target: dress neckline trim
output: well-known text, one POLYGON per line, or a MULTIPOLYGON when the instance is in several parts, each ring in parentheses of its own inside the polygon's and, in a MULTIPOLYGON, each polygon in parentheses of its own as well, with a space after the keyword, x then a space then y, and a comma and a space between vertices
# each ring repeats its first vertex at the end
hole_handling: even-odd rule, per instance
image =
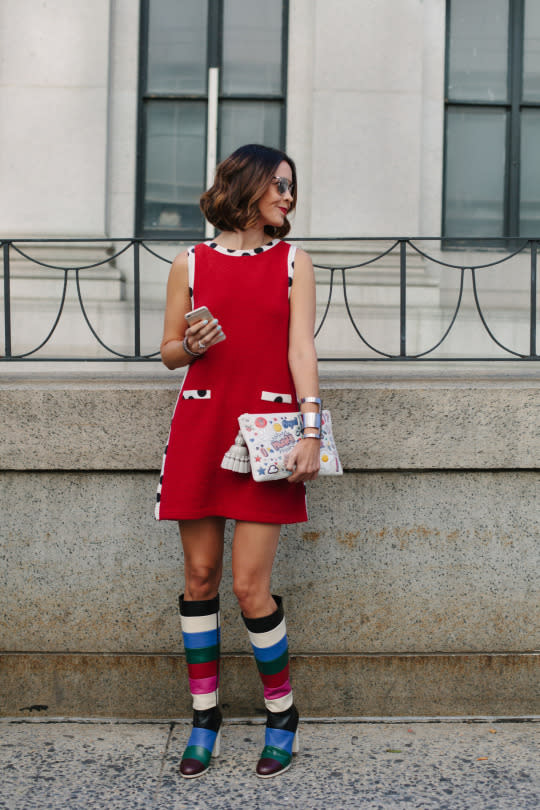
POLYGON ((269 250, 279 244, 281 240, 275 239, 265 244, 252 250, 238 250, 225 248, 212 240, 210 240, 203 243, 217 252, 228 256, 237 257, 250 256, 259 255, 269 250))

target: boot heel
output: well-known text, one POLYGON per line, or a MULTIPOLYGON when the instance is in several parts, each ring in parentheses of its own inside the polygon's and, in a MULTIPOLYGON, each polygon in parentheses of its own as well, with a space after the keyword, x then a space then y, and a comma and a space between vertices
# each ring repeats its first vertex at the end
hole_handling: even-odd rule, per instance
POLYGON ((293 754, 297 754, 299 751, 299 731, 297 730, 295 734, 294 741, 293 739, 292 752, 293 754))
POLYGON ((221 738, 221 728, 220 728, 217 734, 212 753, 212 758, 216 758, 220 756, 221 738))

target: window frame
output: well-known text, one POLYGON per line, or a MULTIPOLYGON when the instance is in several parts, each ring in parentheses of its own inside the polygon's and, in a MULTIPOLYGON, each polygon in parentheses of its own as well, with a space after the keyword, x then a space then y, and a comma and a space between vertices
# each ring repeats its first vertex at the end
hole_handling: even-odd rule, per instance
MULTIPOLYGON (((223 94, 221 86, 224 0, 208 0, 207 39, 207 71, 208 81, 205 93, 161 92, 148 92, 148 51, 150 4, 151 0, 141 0, 140 7, 138 81, 135 211, 135 233, 138 238, 153 237, 176 241, 175 230, 144 229, 144 198, 146 174, 146 120, 145 109, 149 101, 205 102, 207 109, 205 132, 206 151, 203 189, 207 188, 214 173, 221 129, 220 106, 222 102, 231 101, 243 102, 274 101, 281 104, 280 148, 284 149, 286 142, 288 61, 289 8, 289 0, 282 0, 281 58, 281 92, 261 94, 247 93, 223 94), (210 98, 212 74, 217 68, 219 76, 217 90, 217 117, 215 139, 209 145, 209 120, 212 114, 210 98)), ((181 240, 201 239, 201 231, 181 233, 181 240)), ((207 226, 205 236, 211 235, 207 226)))
POLYGON ((443 163, 441 222, 441 233, 446 245, 451 246, 462 245, 470 247, 476 237, 469 237, 466 241, 454 236, 448 235, 446 224, 446 202, 448 134, 448 115, 450 109, 468 108, 505 110, 507 114, 503 209, 503 236, 482 239, 481 235, 477 236, 483 247, 514 247, 531 237, 519 236, 520 222, 521 127, 521 111, 527 109, 540 109, 540 102, 528 101, 523 100, 523 69, 525 0, 509 0, 508 30, 507 101, 471 100, 450 99, 448 92, 450 69, 450 40, 451 0, 447 0, 446 8, 445 58, 443 163))

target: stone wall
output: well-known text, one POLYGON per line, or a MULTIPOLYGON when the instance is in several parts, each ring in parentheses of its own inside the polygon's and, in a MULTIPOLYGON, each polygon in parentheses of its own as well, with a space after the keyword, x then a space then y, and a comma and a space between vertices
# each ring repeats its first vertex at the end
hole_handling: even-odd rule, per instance
MULTIPOLYGON (((283 595, 287 610, 296 698, 304 715, 527 715, 540 713, 538 578, 540 420, 538 416, 539 381, 524 363, 515 371, 495 374, 434 369, 424 377, 409 367, 357 367, 353 375, 323 375, 325 405, 331 408, 345 477, 322 479, 309 486, 310 523, 284 527, 275 567, 274 590, 283 595)), ((0 383, 0 512, 0 710, 3 715, 174 717, 190 714, 176 598, 182 587, 182 557, 176 524, 153 521, 153 501, 161 455, 178 389, 179 378, 56 376, 4 377, 0 383)), ((229 527, 223 587, 223 702, 230 717, 264 710, 246 635, 231 592, 229 527)))

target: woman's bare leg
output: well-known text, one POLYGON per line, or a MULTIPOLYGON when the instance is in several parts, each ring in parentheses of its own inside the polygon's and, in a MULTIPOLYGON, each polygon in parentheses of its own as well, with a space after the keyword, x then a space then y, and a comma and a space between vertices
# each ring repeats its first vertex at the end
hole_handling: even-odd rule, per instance
POLYGON ((243 614, 246 618, 258 618, 272 614, 277 607, 270 590, 272 569, 278 545, 281 526, 277 524, 260 523, 237 521, 233 541, 232 556, 233 588, 243 614))
POLYGON ((185 582, 184 599, 190 601, 209 600, 217 596, 222 575, 225 519, 220 517, 209 517, 204 519, 180 521, 179 526, 184 555, 184 570, 185 582))

